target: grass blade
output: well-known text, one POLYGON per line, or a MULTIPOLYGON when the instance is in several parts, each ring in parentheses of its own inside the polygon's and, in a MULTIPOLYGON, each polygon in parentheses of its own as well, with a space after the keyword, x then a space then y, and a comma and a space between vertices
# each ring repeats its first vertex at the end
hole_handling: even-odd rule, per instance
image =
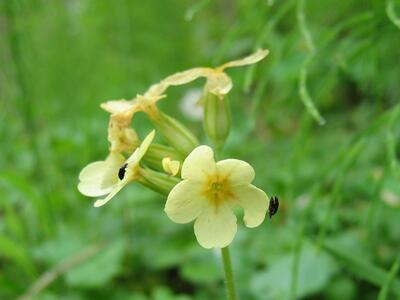
POLYGON ((387 286, 388 291, 393 292, 398 297, 400 297, 400 280, 396 278, 393 270, 396 265, 396 263, 392 268, 390 273, 383 269, 374 265, 367 261, 360 259, 360 257, 353 254, 349 251, 346 251, 342 249, 339 249, 334 245, 325 241, 321 248, 335 258, 338 263, 344 268, 358 277, 376 286, 387 286))
POLYGON ((314 103, 309 93, 307 86, 308 68, 311 63, 314 56, 315 56, 316 50, 311 34, 307 26, 305 17, 304 8, 304 0, 299 0, 297 3, 297 10, 296 14, 300 30, 305 40, 307 47, 309 51, 309 54, 300 70, 299 77, 299 94, 301 100, 312 117, 316 120, 319 125, 324 125, 326 120, 322 117, 314 103))
POLYGON ((387 0, 386 3, 386 13, 388 17, 397 28, 400 29, 400 19, 396 14, 394 8, 394 4, 392 0, 387 0))
POLYGON ((390 287, 393 281, 396 277, 396 275, 399 269, 400 263, 400 257, 399 255, 393 264, 389 273, 386 281, 382 287, 380 291, 378 296, 378 300, 386 300, 390 289, 390 287))

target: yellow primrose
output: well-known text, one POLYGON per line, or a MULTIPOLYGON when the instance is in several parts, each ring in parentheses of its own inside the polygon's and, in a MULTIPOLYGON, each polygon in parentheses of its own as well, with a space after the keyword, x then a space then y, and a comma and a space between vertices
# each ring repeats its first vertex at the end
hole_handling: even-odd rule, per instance
POLYGON ((180 167, 180 162, 176 160, 171 160, 171 158, 169 157, 164 157, 162 161, 162 165, 165 172, 174 176, 178 174, 180 167))
POLYGON ((242 66, 256 63, 264 58, 268 55, 269 51, 265 49, 260 49, 249 56, 242 59, 238 60, 231 61, 220 66, 215 68, 211 68, 203 67, 194 68, 181 72, 172 75, 164 79, 163 81, 166 86, 181 85, 186 84, 197 79, 197 78, 204 77, 207 79, 205 87, 205 94, 209 92, 217 96, 221 99, 231 90, 232 86, 232 79, 223 71, 227 68, 242 66))
POLYGON ((122 155, 117 153, 111 153, 105 161, 91 163, 82 170, 79 176, 80 183, 78 184, 78 188, 81 193, 87 196, 95 197, 107 195, 105 198, 97 200, 94 205, 96 207, 102 206, 110 200, 125 186, 130 182, 140 178, 140 171, 139 164, 141 160, 146 153, 155 135, 154 129, 150 134, 148 134, 141 144, 126 161, 122 155))
POLYGON ((228 246, 232 241, 237 230, 236 216, 231 209, 236 206, 242 207, 244 211, 244 222, 246 226, 251 228, 259 226, 263 221, 267 212, 269 201, 268 196, 261 190, 251 184, 255 176, 253 168, 246 162, 234 159, 227 159, 215 163, 213 150, 207 146, 203 145, 194 149, 185 160, 182 166, 181 173, 182 180, 169 193, 165 207, 165 212, 171 220, 177 223, 186 223, 196 220, 194 224, 194 231, 199 244, 205 248, 211 248, 215 247, 222 248, 228 246))
POLYGON ((78 189, 80 193, 86 196, 92 197, 96 197, 103 196, 110 193, 113 188, 118 181, 118 171, 124 162, 125 158, 122 154, 115 152, 111 152, 108 156, 105 161, 96 161, 89 164, 83 168, 79 175, 79 180, 78 189))

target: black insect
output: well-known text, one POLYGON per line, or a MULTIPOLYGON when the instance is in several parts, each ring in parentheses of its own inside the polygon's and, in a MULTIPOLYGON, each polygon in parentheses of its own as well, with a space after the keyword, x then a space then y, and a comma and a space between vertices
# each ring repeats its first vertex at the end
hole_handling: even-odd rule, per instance
POLYGON ((272 197, 271 197, 269 205, 269 216, 270 218, 277 213, 279 205, 279 202, 278 197, 274 196, 272 197))
POLYGON ((120 180, 124 180, 123 179, 125 175, 126 169, 128 164, 126 163, 119 169, 118 174, 118 176, 120 180))

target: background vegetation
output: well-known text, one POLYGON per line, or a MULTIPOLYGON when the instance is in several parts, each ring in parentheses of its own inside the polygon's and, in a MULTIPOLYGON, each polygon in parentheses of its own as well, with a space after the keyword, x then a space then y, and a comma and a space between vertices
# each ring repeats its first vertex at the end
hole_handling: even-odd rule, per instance
MULTIPOLYGON (((236 85, 230 95, 234 124, 224 155, 248 160, 257 171, 256 184, 282 201, 278 214, 258 228, 250 230, 241 225, 231 248, 238 289, 242 299, 400 299, 400 280, 398 276, 400 245, 400 171, 397 158, 399 154, 400 42, 400 3, 396 1, 350 0, 303 1, 289 0, 185 1, 1 0, 0 17, 0 299, 108 299, 153 300, 225 299, 219 253, 201 248, 195 240, 192 225, 183 226, 172 223, 163 212, 164 198, 133 183, 107 206, 94 210, 92 200, 81 196, 76 189, 78 173, 88 162, 104 158, 107 153, 106 129, 108 116, 98 105, 108 99, 131 98, 168 74, 194 66, 212 65, 243 56, 260 47, 270 48, 270 56, 257 66, 228 70, 236 85)), ((162 108, 180 118, 201 136, 202 124, 189 119, 177 108, 185 91, 174 87, 162 108)), ((141 135, 149 129, 144 117, 138 120, 141 135)), ((192 84, 193 89, 201 85, 201 81, 192 84)))

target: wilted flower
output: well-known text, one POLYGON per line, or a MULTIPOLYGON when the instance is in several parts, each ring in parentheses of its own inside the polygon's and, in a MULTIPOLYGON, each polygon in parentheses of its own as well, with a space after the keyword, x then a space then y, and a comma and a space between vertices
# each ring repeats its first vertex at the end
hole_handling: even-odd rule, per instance
POLYGON ((232 86, 232 80, 224 71, 226 68, 242 66, 256 63, 264 58, 270 52, 265 49, 260 49, 251 55, 239 60, 235 60, 224 64, 218 67, 214 68, 210 68, 204 67, 194 68, 181 72, 172 75, 167 77, 163 81, 166 86, 181 85, 186 84, 197 79, 198 78, 203 77, 207 78, 206 84, 204 89, 204 93, 207 94, 208 92, 222 98, 231 90, 232 86))
POLYGON ((101 107, 108 112, 112 114, 110 115, 116 119, 117 119, 126 124, 130 124, 133 115, 138 112, 142 111, 146 113, 153 118, 157 116, 158 110, 156 104, 159 100, 164 98, 167 96, 163 94, 168 86, 164 82, 160 82, 152 85, 143 95, 138 94, 134 99, 130 100, 123 99, 117 100, 112 100, 102 103, 101 107))
POLYGON ((129 121, 129 125, 134 114, 138 112, 143 112, 147 114, 157 130, 162 134, 168 143, 185 156, 193 150, 198 144, 197 138, 180 122, 174 118, 160 111, 157 107, 156 103, 160 100, 166 97, 166 95, 162 94, 168 86, 162 80, 162 82, 152 85, 144 95, 138 95, 132 100, 114 100, 106 102, 101 105, 102 108, 111 113, 111 117, 125 122, 129 121))
POLYGON ((154 129, 150 134, 149 133, 140 145, 126 161, 122 155, 117 153, 112 152, 106 160, 104 161, 93 162, 84 168, 79 175, 80 182, 78 186, 79 191, 86 196, 95 197, 107 195, 104 199, 98 199, 93 206, 98 207, 103 205, 113 198, 120 190, 130 182, 141 178, 139 164, 141 160, 146 153, 155 135, 154 129))
POLYGON ((236 217, 232 210, 235 205, 244 208, 244 224, 250 228, 259 226, 263 221, 267 211, 269 200, 264 192, 251 184, 255 174, 253 168, 246 162, 234 159, 223 160, 216 163, 213 156, 213 151, 210 147, 202 145, 193 150, 185 160, 181 170, 182 181, 175 186, 169 194, 165 207, 165 211, 170 219, 177 223, 187 223, 196 219, 194 226, 195 235, 200 245, 206 248, 225 247, 231 243, 237 230, 236 217))
POLYGON ((110 152, 116 152, 120 153, 123 152, 132 153, 140 143, 140 141, 135 130, 129 126, 131 123, 127 124, 119 119, 111 116, 109 121, 108 130, 108 140, 110 143, 110 152))

